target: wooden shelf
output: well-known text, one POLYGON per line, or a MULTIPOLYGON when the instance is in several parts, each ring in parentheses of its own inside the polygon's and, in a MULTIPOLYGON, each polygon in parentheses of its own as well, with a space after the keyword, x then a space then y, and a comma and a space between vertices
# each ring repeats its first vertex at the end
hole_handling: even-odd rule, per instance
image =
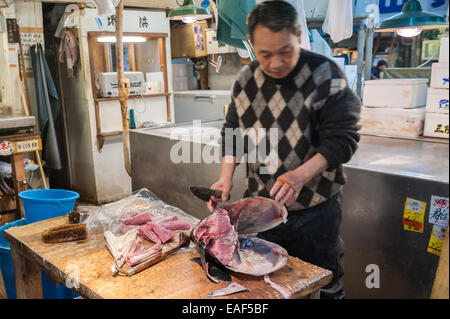
MULTIPOLYGON (((159 97, 166 97, 171 95, 171 93, 158 93, 160 94, 156 94, 138 95, 131 95, 127 98, 130 99, 146 98, 159 97)), ((107 97, 103 98, 94 98, 95 103, 96 102, 105 101, 112 101, 119 100, 119 97, 107 97)))

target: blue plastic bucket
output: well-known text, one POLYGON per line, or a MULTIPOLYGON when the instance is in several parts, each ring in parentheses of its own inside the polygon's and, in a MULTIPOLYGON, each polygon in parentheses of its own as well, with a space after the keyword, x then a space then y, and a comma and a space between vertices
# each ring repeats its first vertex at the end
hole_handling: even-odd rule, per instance
POLYGON ((25 219, 27 224, 55 217, 66 215, 74 209, 76 200, 79 198, 79 194, 72 191, 60 189, 39 189, 35 190, 24 191, 18 194, 22 201, 24 209, 25 219))
POLYGON ((10 246, 8 241, 4 238, 3 231, 7 229, 12 227, 21 226, 26 224, 25 219, 21 219, 9 223, 2 226, 0 226, 0 267, 6 292, 9 299, 15 299, 16 297, 15 280, 14 275, 13 264, 10 251, 10 246))

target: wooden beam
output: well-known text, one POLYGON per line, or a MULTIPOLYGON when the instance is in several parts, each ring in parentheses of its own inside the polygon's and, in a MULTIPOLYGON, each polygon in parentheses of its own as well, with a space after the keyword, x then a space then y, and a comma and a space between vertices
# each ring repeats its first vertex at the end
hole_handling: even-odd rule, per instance
POLYGON ((446 233, 438 266, 433 286, 431 295, 431 299, 449 299, 449 230, 447 226, 446 233))

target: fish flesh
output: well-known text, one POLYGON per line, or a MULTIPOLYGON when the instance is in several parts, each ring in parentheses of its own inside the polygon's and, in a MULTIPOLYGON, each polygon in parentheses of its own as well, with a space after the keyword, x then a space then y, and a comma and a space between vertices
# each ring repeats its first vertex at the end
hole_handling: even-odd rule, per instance
POLYGON ((158 244, 163 243, 165 243, 173 238, 175 235, 173 232, 161 226, 161 225, 150 222, 148 222, 144 225, 139 226, 139 234, 140 234, 149 240, 158 244))
POLYGON ((208 297, 215 297, 224 296, 240 292, 248 290, 248 289, 241 285, 235 282, 232 282, 223 288, 215 290, 213 290, 211 294, 207 294, 208 297))
POLYGON ((188 230, 191 228, 191 224, 186 220, 182 219, 177 219, 179 220, 168 221, 162 222, 158 224, 169 230, 188 230))
POLYGON ((269 276, 267 273, 264 277, 264 280, 268 283, 281 294, 282 299, 291 299, 292 297, 291 293, 285 288, 271 281, 269 276))
POLYGON ((119 219, 120 222, 126 225, 142 225, 150 221, 151 221, 151 216, 150 212, 133 212, 135 213, 130 213, 123 216, 119 219))
POLYGON ((130 266, 133 266, 140 263, 144 260, 148 258, 153 256, 158 253, 162 250, 162 245, 158 244, 153 245, 149 248, 145 249, 144 246, 141 240, 140 245, 139 245, 131 252, 129 254, 126 259, 126 263, 130 266))
POLYGON ((138 233, 137 229, 132 229, 122 236, 118 236, 114 235, 111 231, 107 231, 103 234, 106 241, 107 246, 112 254, 114 259, 119 267, 120 267, 124 264, 127 257, 131 249, 137 245, 136 241, 141 240, 137 237, 138 233))
POLYGON ((288 255, 286 250, 278 245, 264 240, 254 236, 255 233, 261 232, 272 228, 287 220, 287 209, 278 202, 271 199, 257 196, 244 199, 218 209, 214 213, 203 220, 192 230, 191 237, 193 241, 204 246, 207 253, 232 271, 258 276, 264 275, 275 271, 285 266, 287 262, 288 255))

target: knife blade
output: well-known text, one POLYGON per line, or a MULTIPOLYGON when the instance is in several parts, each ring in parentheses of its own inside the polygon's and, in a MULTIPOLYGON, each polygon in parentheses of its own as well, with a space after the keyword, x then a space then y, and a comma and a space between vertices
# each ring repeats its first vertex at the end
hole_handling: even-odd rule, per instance
POLYGON ((206 202, 208 202, 209 201, 211 196, 213 196, 219 199, 222 197, 222 191, 218 190, 214 190, 208 187, 198 186, 190 186, 190 191, 198 198, 206 202))

